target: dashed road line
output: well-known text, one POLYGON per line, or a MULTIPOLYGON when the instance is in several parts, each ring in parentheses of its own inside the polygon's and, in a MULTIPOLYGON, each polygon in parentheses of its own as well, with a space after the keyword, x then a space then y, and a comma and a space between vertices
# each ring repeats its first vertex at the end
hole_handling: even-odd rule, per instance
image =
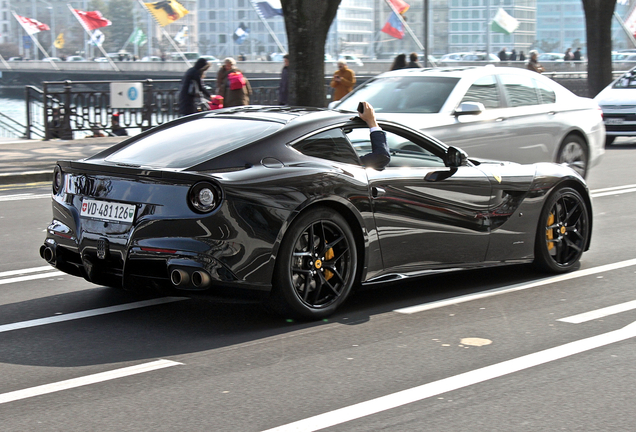
POLYGON ((636 309, 636 300, 627 302, 603 308, 559 319, 557 321, 576 324, 582 323, 627 311, 636 309))
POLYGON ((411 314, 443 307, 495 296, 528 289, 563 281, 628 267, 636 265, 636 259, 628 260, 577 271, 566 274, 541 279, 531 282, 512 285, 467 295, 455 297, 449 299, 418 305, 397 309, 393 311, 404 314, 411 314))
POLYGON ((85 376, 58 382, 6 393, 0 395, 0 404, 56 392, 120 378, 184 364, 174 361, 162 359, 156 361, 95 374, 85 376))
POLYGON ((0 326, 0 333, 21 329, 68 321, 102 315, 151 306, 180 301, 190 299, 185 297, 162 297, 162 298, 140 301, 113 306, 55 316, 1 325, 0 326))

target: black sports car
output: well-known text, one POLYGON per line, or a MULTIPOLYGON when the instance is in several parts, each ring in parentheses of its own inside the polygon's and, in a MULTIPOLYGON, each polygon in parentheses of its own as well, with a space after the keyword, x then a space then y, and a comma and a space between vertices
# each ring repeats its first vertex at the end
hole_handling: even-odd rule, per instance
POLYGON ((351 113, 308 108, 247 106, 191 115, 142 133, 83 161, 60 161, 55 168, 53 186, 53 218, 40 254, 58 269, 98 284, 128 288, 157 287, 222 295, 257 294, 279 312, 307 318, 325 317, 343 303, 353 287, 434 272, 532 261, 549 272, 564 272, 573 268, 590 244, 592 224, 591 200, 584 180, 569 167, 548 163, 529 165, 468 159, 461 150, 447 146, 418 131, 379 119, 391 149, 391 163, 383 170, 361 167, 359 156, 369 151, 369 128, 351 113))

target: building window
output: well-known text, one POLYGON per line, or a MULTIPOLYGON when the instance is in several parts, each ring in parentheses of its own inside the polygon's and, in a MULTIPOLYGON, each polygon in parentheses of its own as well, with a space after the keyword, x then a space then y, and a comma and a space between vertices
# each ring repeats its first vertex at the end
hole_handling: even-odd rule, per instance
POLYGON ((208 16, 209 20, 216 20, 216 12, 211 10, 211 11, 208 12, 208 16))
POLYGON ((219 44, 225 44, 226 42, 226 35, 224 34, 219 34, 218 36, 219 44))

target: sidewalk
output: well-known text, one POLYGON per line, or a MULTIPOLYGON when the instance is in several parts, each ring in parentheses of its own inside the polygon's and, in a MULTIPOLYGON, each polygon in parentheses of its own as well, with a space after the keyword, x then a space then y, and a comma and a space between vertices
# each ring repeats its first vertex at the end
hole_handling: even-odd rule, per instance
POLYGON ((51 141, 18 139, 12 138, 0 138, 0 184, 24 183, 46 181, 52 180, 52 174, 55 163, 59 160, 75 160, 85 158, 93 155, 121 141, 128 137, 105 137, 101 138, 88 138, 72 140, 49 140, 51 141))

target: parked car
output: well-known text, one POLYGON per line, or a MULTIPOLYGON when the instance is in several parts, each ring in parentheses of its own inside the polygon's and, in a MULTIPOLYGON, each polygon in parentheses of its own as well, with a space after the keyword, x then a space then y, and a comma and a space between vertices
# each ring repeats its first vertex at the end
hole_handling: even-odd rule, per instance
POLYGON ((340 54, 338 57, 338 61, 342 61, 342 60, 346 61, 348 65, 360 66, 364 65, 362 61, 356 55, 350 54, 340 54))
POLYGON ((145 56, 139 61, 148 62, 158 62, 162 61, 160 56, 145 56))
POLYGON ((62 60, 60 58, 56 57, 45 57, 41 60, 44 61, 57 62, 61 62, 62 60))
POLYGON ((525 165, 481 162, 467 158, 465 153, 411 128, 378 118, 392 153, 390 164, 382 170, 362 167, 359 156, 370 146, 369 127, 348 112, 303 108, 249 106, 189 115, 149 130, 82 161, 60 161, 55 168, 52 193, 53 217, 39 253, 57 269, 98 284, 131 289, 146 287, 175 289, 184 293, 238 296, 242 291, 250 292, 284 315, 318 320, 336 311, 354 287, 444 271, 532 261, 544 271, 559 273, 573 270, 591 241, 592 211, 588 190, 583 179, 569 167, 550 164, 525 165))
POLYGON ((92 60, 95 62, 108 62, 108 58, 106 57, 97 57, 92 60))
POLYGON ((463 56, 461 61, 478 61, 497 62, 501 61, 499 57, 495 54, 491 53, 479 52, 467 54, 463 56))
POLYGON ((562 53, 542 53, 538 55, 538 62, 557 61, 563 61, 564 59, 564 54, 562 53))
POLYGON ((439 63, 454 62, 462 61, 463 57, 466 55, 473 54, 470 52, 458 52, 456 53, 451 53, 442 55, 439 60, 439 63))
POLYGON ((547 77, 521 68, 485 66, 479 67, 438 68, 430 70, 408 69, 383 73, 361 85, 339 102, 331 102, 330 107, 355 112, 360 101, 368 101, 386 118, 423 130, 450 145, 462 147, 474 157, 510 160, 523 163, 546 161, 568 164, 585 177, 589 168, 597 163, 604 151, 603 145, 605 130, 598 104, 591 99, 579 97, 547 77))
POLYGON ((16 56, 8 58, 8 61, 14 62, 15 61, 24 61, 24 58, 19 56, 16 56))
POLYGON ((76 55, 72 55, 74 56, 68 56, 66 59, 67 62, 73 62, 86 61, 86 59, 84 57, 76 55))
POLYGON ((594 99, 599 105, 603 113, 603 117, 606 131, 605 146, 612 145, 617 136, 636 136, 636 67, 634 67, 609 85, 597 95, 594 99))

